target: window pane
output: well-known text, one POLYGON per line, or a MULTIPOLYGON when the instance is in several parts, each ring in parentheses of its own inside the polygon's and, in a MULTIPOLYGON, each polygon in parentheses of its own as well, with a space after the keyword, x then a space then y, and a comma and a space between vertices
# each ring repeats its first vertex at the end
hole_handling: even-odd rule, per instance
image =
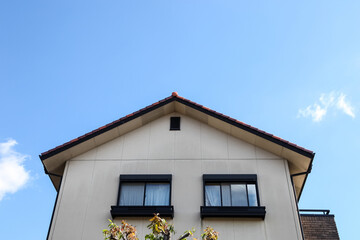
POLYGON ((246 185, 244 184, 231 184, 231 194, 232 206, 248 206, 247 200, 246 189, 246 185))
POLYGON ((205 185, 205 205, 208 206, 221 206, 220 186, 221 185, 205 185))
POLYGON ((170 205, 170 184, 168 183, 148 183, 146 186, 145 202, 145 206, 166 206, 170 205))
POLYGON ((143 205, 144 191, 144 183, 123 183, 124 184, 121 184, 120 202, 119 206, 141 206, 143 205))
POLYGON ((249 206, 258 206, 257 199, 256 191, 256 187, 255 184, 248 184, 247 186, 248 192, 249 206))
POLYGON ((230 188, 230 184, 221 184, 222 198, 222 206, 231 206, 231 197, 230 188))

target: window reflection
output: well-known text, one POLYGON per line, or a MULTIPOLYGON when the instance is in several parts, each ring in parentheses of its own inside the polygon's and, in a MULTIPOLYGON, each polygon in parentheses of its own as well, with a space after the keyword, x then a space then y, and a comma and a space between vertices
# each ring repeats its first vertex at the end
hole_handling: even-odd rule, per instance
POLYGON ((248 183, 212 183, 205 185, 205 206, 258 206, 257 193, 256 188, 256 184, 248 183))

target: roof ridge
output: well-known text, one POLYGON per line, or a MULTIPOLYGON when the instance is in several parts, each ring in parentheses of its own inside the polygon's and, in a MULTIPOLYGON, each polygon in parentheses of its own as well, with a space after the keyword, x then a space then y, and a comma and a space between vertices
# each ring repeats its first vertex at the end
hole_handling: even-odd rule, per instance
POLYGON ((310 155, 314 155, 314 152, 283 139, 279 137, 245 123, 237 120, 221 113, 215 111, 209 108, 187 99, 183 97, 179 96, 177 92, 173 92, 170 96, 163 99, 127 115, 116 120, 91 131, 71 140, 51 149, 40 154, 40 159, 44 160, 54 155, 80 143, 96 136, 111 129, 140 116, 161 106, 176 100, 186 104, 201 111, 219 118, 222 120, 232 124, 259 136, 269 139, 272 139, 272 141, 288 145, 291 150, 291 147, 299 150, 305 152, 310 155))

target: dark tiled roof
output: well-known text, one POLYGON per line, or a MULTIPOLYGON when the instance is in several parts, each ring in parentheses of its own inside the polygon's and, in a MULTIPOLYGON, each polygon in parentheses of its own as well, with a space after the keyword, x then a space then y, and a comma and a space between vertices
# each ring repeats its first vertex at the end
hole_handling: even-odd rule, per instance
POLYGON ((83 135, 54 148, 42 153, 40 156, 40 160, 44 160, 50 157, 68 149, 74 146, 121 125, 138 117, 146 113, 156 109, 167 104, 171 102, 176 101, 212 116, 247 131, 290 149, 303 155, 312 158, 314 157, 314 153, 307 149, 301 147, 295 144, 278 137, 242 122, 220 113, 201 105, 184 98, 180 96, 174 91, 171 96, 159 101, 128 115, 83 135))
POLYGON ((334 215, 315 215, 301 214, 301 220, 304 234, 305 240, 338 240, 340 239, 338 233, 336 225, 334 218, 334 215))

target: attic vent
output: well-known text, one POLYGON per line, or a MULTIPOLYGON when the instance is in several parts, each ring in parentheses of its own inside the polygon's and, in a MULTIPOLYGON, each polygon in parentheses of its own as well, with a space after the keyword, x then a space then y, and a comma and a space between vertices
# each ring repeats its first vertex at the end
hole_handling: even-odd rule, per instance
POLYGON ((170 131, 176 130, 180 130, 180 117, 171 117, 170 120, 170 131))

